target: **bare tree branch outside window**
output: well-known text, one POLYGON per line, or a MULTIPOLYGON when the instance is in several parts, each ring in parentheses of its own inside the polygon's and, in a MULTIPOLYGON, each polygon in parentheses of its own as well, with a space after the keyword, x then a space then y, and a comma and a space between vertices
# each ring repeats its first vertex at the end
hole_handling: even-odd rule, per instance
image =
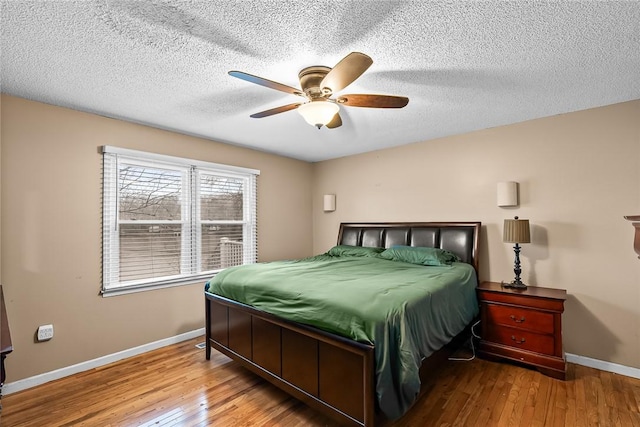
POLYGON ((122 220, 151 220, 155 219, 162 220, 181 220, 181 198, 182 178, 180 173, 175 171, 166 171, 158 169, 144 168, 136 166, 128 166, 120 169, 119 189, 120 203, 119 213, 122 220))
POLYGON ((178 171, 127 165, 123 165, 119 171, 119 208, 120 220, 127 221, 149 220, 158 222, 152 225, 144 224, 126 223, 120 225, 120 280, 133 280, 154 277, 160 277, 180 274, 181 260, 181 242, 182 224, 173 222, 181 219, 181 206, 182 174, 178 171))

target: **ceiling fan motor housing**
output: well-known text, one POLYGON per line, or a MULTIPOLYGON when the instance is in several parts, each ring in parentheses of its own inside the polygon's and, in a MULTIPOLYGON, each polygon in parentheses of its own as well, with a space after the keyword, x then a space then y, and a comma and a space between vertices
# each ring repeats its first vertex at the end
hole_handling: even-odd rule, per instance
POLYGON ((299 72, 299 80, 304 93, 312 100, 320 98, 328 98, 332 93, 331 88, 321 88, 320 85, 325 76, 331 71, 331 67, 321 66, 311 66, 303 69, 299 72))

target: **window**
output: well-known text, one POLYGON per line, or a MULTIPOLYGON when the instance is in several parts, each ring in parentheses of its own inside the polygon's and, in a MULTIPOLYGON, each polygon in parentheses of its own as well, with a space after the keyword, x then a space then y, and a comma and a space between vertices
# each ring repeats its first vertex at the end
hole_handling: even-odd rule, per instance
POLYGON ((207 279, 225 267, 256 262, 257 254, 256 223, 256 182, 259 171, 113 147, 103 146, 103 156, 103 294, 107 295, 167 286, 207 279))

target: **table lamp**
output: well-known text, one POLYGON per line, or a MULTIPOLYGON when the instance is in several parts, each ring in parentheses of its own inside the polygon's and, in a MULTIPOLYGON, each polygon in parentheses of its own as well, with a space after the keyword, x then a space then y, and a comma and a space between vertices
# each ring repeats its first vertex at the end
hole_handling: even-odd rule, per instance
POLYGON ((527 289, 527 287, 522 281, 520 276, 521 272, 519 254, 521 249, 519 245, 521 243, 530 243, 530 232, 529 221, 526 219, 519 219, 517 215, 512 219, 504 219, 503 240, 506 243, 515 243, 514 249, 515 255, 514 269, 515 279, 510 283, 503 283, 503 287, 518 289, 527 289))

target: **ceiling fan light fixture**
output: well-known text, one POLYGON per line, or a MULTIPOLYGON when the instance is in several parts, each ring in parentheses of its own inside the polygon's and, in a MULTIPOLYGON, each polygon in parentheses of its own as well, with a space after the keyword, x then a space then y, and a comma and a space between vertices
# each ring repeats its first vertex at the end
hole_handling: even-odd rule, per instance
POLYGON ((359 52, 350 52, 332 68, 321 65, 310 66, 303 69, 298 73, 301 90, 290 86, 240 71, 229 71, 229 75, 261 86, 302 97, 307 100, 273 108, 250 115, 251 118, 262 118, 297 109, 306 122, 320 129, 323 125, 331 130, 342 126, 342 119, 339 113, 340 105, 351 107, 378 108, 404 108, 410 100, 406 97, 389 95, 367 94, 349 94, 340 96, 336 99, 330 97, 352 83, 358 78, 370 67, 373 62, 369 56, 359 52))
POLYGON ((313 101, 300 105, 297 110, 308 124, 315 126, 319 129, 324 125, 328 124, 339 110, 340 109, 338 105, 332 102, 324 101, 313 101))

